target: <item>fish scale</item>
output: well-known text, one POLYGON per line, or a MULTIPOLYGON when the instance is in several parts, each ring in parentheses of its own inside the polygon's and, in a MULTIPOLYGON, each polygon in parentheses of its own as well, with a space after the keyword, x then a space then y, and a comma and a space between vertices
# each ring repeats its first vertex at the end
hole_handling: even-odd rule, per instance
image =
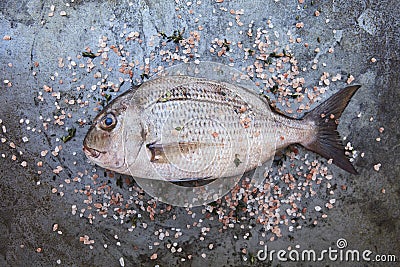
MULTIPOLYGON (((174 167, 168 166, 164 166, 160 165, 160 160, 153 162, 153 166, 161 171, 165 168, 166 172, 161 175, 168 177, 174 176, 186 178, 196 178, 192 175, 198 175, 201 177, 216 177, 237 175, 237 173, 244 170, 234 164, 235 155, 241 156, 241 160, 245 165, 248 157, 250 147, 254 147, 256 139, 247 138, 256 131, 260 131, 262 123, 258 123, 258 128, 254 127, 244 128, 239 119, 241 117, 236 112, 232 112, 232 106, 221 101, 216 103, 195 101, 190 99, 184 102, 172 100, 164 102, 158 102, 149 108, 150 113, 147 120, 154 116, 153 127, 149 127, 154 134, 149 139, 157 140, 163 144, 167 144, 175 142, 196 142, 200 144, 195 153, 203 153, 203 160, 199 161, 190 161, 184 156, 178 148, 173 151, 167 150, 170 154, 166 156, 169 160, 161 160, 167 165, 172 163, 174 167), (240 149, 231 147, 231 143, 242 143, 246 141, 246 145, 240 149), (182 131, 176 131, 176 126, 183 126, 182 131), (191 172, 184 171, 190 167, 191 172), (190 125, 191 120, 196 124, 190 125), (212 137, 215 132, 218 136, 212 137), (189 125, 185 124, 189 121, 189 125)), ((246 170, 255 167, 256 162, 246 168, 246 170)), ((253 123, 257 120, 253 119, 253 123)))

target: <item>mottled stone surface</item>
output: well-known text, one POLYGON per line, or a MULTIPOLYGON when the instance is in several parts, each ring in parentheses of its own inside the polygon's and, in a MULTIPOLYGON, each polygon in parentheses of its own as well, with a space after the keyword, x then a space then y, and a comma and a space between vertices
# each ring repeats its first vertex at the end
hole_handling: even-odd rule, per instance
MULTIPOLYGON (((6 156, 0 159, 0 266, 56 266, 59 259, 64 266, 119 266, 119 258, 124 257, 125 266, 169 266, 181 264, 187 266, 234 266, 251 265, 249 255, 246 263, 243 259, 242 248, 253 254, 262 248, 258 241, 265 240, 269 249, 279 250, 300 245, 300 249, 314 249, 320 251, 329 247, 336 248, 336 239, 346 238, 349 249, 370 250, 375 254, 395 254, 400 261, 400 201, 400 130, 398 101, 400 97, 400 63, 399 6, 396 1, 306 1, 303 5, 294 1, 204 1, 200 4, 175 1, 73 1, 44 0, 21 1, 1 0, 0 5, 0 116, 7 133, 0 132, 0 137, 8 140, 0 145, 0 153, 6 156), (89 126, 77 127, 77 136, 65 144, 55 139, 66 134, 65 127, 76 127, 75 121, 81 118, 89 121, 95 115, 93 98, 84 98, 91 102, 85 113, 79 107, 58 103, 72 114, 63 127, 53 125, 53 116, 58 114, 53 98, 47 95, 42 103, 38 98, 38 92, 43 92, 43 85, 49 85, 65 99, 80 98, 90 93, 90 86, 98 82, 93 75, 78 67, 68 69, 68 56, 80 64, 76 57, 88 46, 96 51, 100 36, 107 36, 109 44, 126 44, 123 50, 131 52, 128 61, 138 60, 140 66, 154 53, 150 66, 167 65, 159 54, 161 40, 157 32, 171 33, 184 28, 186 38, 190 31, 197 30, 201 33, 197 54, 204 60, 227 63, 231 57, 236 67, 246 66, 252 59, 244 60, 244 52, 233 45, 229 55, 220 57, 209 52, 212 40, 224 38, 250 48, 254 40, 245 35, 251 22, 253 29, 265 28, 278 35, 284 45, 288 29, 294 36, 302 39, 302 43, 291 47, 301 67, 308 67, 302 75, 306 80, 306 87, 316 86, 323 72, 342 74, 343 80, 329 86, 332 92, 344 86, 348 75, 353 75, 356 83, 362 85, 344 113, 339 130, 365 158, 356 158, 355 166, 361 175, 350 175, 334 166, 329 166, 334 177, 330 184, 338 187, 335 193, 335 207, 325 212, 328 216, 325 220, 313 208, 316 203, 324 203, 331 198, 322 187, 317 190, 320 195, 308 200, 310 213, 308 219, 301 221, 302 229, 291 232, 283 230, 283 237, 268 243, 269 237, 262 237, 260 225, 249 229, 250 222, 238 223, 235 228, 219 232, 221 226, 216 217, 214 221, 205 220, 203 226, 212 228, 201 242, 201 227, 185 227, 201 218, 201 208, 194 209, 198 216, 195 221, 183 208, 173 208, 172 212, 156 216, 153 222, 145 211, 139 224, 147 223, 147 229, 140 226, 129 233, 126 224, 112 218, 112 210, 106 219, 93 212, 96 217, 92 226, 87 219, 79 218, 79 210, 85 206, 83 194, 73 192, 93 183, 85 175, 80 183, 70 187, 63 181, 75 177, 78 171, 93 170, 81 150, 82 140, 89 126), (159 229, 169 229, 173 236, 176 232, 170 228, 181 228, 182 236, 176 239, 172 236, 161 241, 153 233, 159 229), (127 32, 138 31, 143 42, 127 42, 119 35, 125 28, 127 32), (59 155, 42 158, 39 153, 43 150, 53 151, 60 143, 63 147, 59 155), (48 131, 33 132, 26 127, 43 129, 40 117, 51 118, 48 131), (240 18, 245 26, 238 27, 231 9, 244 11, 240 18), (92 249, 78 240, 84 234, 95 240, 92 249), (183 251, 173 253, 165 246, 176 241, 183 251), (64 193, 63 198, 51 192, 53 187, 64 193), (78 205, 77 215, 71 215, 71 205, 78 205), (314 59, 318 59, 318 70, 312 70, 311 66, 314 59), (57 175, 51 171, 60 165, 64 169, 57 175), (295 24, 300 21, 304 23, 304 28, 296 29, 295 24), (63 58, 66 67, 60 68, 58 58, 63 58), (59 225, 60 234, 52 231, 55 223, 59 225), (51 4, 55 6, 54 16, 49 16, 51 4), (275 28, 268 29, 267 19, 271 21, 275 28), (154 252, 159 256, 156 260, 149 260, 154 252), (81 92, 75 89, 82 84, 86 86, 81 92), (38 168, 36 162, 43 160, 43 167, 38 168), (374 165, 381 163, 379 171, 374 170, 374 165), (25 143, 21 140, 25 135, 30 140, 25 143), (248 240, 242 237, 247 233, 252 235, 248 240), (25 121, 21 124, 20 119, 29 119, 29 126, 25 121), (10 36, 12 40, 3 40, 3 36, 10 36), (347 185, 347 190, 339 189, 343 184, 347 185), (10 147, 9 142, 15 143, 16 149, 10 147), (316 47, 320 47, 320 53, 313 52, 316 47), (10 81, 12 86, 5 85, 4 80, 10 81), (23 161, 28 162, 26 167, 20 166, 23 161), (313 16, 317 9, 321 16, 313 16), (65 11, 67 16, 61 16, 60 11, 65 11), (380 127, 384 127, 383 133, 378 132, 380 127), (160 242, 159 246, 152 245, 156 241, 160 242), (334 53, 327 52, 333 46, 334 53), (312 223, 318 217, 318 225, 312 223), (43 174, 36 174, 41 169, 43 174)), ((108 66, 114 69, 108 73, 108 80, 118 83, 118 57, 109 52, 108 66)), ((127 187, 119 188, 114 178, 108 184, 116 191, 128 195, 127 187)), ((301 262, 290 266, 320 266, 316 263, 301 262)), ((338 261, 323 261, 328 266, 347 265, 338 261)), ((133 78, 137 80, 143 71, 135 66, 133 78)), ((119 91, 129 90, 130 82, 125 82, 119 91)), ((280 264, 275 257, 273 265, 280 264)), ((301 148, 300 153, 309 153, 301 148)), ((96 171, 103 176, 103 170, 96 171)))

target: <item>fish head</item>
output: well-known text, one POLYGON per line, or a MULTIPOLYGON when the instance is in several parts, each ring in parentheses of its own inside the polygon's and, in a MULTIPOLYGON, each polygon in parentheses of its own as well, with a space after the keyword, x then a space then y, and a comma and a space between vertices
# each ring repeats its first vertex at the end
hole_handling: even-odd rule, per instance
POLYGON ((96 116, 90 128, 83 141, 83 150, 87 157, 94 163, 101 167, 118 172, 123 173, 125 168, 126 170, 124 147, 124 135, 127 118, 126 113, 129 106, 129 102, 132 97, 128 94, 123 94, 112 101, 96 116))

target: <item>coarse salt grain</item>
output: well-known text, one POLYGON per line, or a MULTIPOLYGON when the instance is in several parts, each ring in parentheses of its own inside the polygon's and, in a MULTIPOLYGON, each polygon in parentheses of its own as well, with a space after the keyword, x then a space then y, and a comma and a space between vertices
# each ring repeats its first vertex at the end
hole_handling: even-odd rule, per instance
POLYGON ((75 215, 77 211, 77 206, 76 205, 72 205, 71 209, 72 211, 72 215, 75 215))
POLYGON ((53 169, 53 173, 58 174, 64 169, 60 166, 57 166, 56 169, 53 169))
POLYGON ((304 23, 302 22, 298 22, 300 23, 296 23, 296 28, 303 28, 304 27, 304 23))
POLYGON ((381 163, 377 163, 379 164, 374 165, 374 169, 375 171, 379 171, 380 167, 381 167, 381 163))
POLYGON ((120 266, 123 266, 121 267, 125 266, 124 260, 122 256, 119 260, 120 266))
POLYGON ((347 80, 347 84, 351 84, 354 80, 355 79, 353 75, 349 75, 348 79, 347 80))
POLYGON ((319 206, 315 206, 315 210, 318 212, 321 211, 321 207, 319 206))

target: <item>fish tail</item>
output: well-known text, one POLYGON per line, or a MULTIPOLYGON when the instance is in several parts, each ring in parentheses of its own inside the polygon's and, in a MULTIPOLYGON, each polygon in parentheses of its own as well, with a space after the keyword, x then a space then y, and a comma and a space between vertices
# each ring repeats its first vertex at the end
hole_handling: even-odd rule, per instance
POLYGON ((316 132, 313 139, 311 141, 300 143, 306 148, 319 154, 328 159, 332 159, 334 164, 352 174, 358 174, 356 170, 345 154, 345 149, 341 141, 337 128, 339 119, 351 98, 354 94, 361 86, 359 84, 354 86, 350 86, 343 89, 333 95, 326 101, 304 116, 304 120, 312 122, 316 127, 316 132))

